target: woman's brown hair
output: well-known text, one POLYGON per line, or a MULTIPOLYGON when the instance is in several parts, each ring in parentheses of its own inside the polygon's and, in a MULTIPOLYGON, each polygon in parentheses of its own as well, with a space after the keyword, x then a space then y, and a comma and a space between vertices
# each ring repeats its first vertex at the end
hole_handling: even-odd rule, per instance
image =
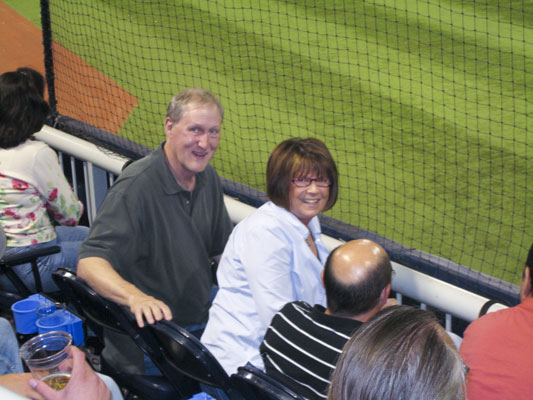
POLYGON ((330 186, 329 197, 324 210, 326 211, 333 207, 336 202, 338 194, 338 173, 336 165, 329 151, 323 142, 314 138, 292 138, 284 141, 279 144, 270 155, 267 165, 267 194, 269 199, 277 205, 283 207, 288 210, 290 209, 289 198, 290 187, 292 179, 304 176, 309 173, 314 173, 318 177, 327 178, 330 182, 330 186))

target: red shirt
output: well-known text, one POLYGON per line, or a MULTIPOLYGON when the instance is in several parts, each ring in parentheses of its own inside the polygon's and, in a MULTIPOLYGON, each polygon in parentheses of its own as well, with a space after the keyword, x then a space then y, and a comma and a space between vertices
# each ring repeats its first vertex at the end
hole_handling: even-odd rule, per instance
POLYGON ((508 400, 533 399, 533 297, 527 297, 520 305, 488 314, 473 322, 465 332, 463 341, 460 348, 461 355, 466 365, 470 368, 467 379, 467 396, 469 400, 508 400))

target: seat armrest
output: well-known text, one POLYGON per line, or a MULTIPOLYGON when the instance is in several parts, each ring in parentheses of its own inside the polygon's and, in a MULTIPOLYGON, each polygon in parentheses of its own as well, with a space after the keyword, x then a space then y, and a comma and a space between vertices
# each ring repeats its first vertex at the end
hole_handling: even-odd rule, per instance
POLYGON ((2 261, 8 266, 14 266, 32 262, 34 260, 37 258, 54 254, 59 253, 62 249, 58 246, 47 246, 45 247, 36 248, 34 249, 30 249, 19 254, 7 255, 3 256, 2 261))

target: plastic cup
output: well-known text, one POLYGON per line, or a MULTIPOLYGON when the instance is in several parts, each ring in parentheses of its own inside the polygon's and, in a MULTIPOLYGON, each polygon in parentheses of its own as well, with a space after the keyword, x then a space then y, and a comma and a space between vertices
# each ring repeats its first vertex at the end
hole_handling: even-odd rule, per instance
POLYGON ((39 334, 41 334, 52 331, 62 331, 66 332, 71 333, 69 329, 70 319, 61 304, 49 303, 38 308, 36 312, 38 317, 36 324, 39 334))
POLYGON ((10 307, 13 313, 15 324, 17 332, 24 334, 31 334, 37 332, 36 322, 37 318, 36 310, 38 309, 41 304, 38 300, 28 299, 24 299, 26 300, 21 300, 15 303, 10 307))
POLYGON ((63 311, 57 311, 49 315, 38 319, 36 325, 38 329, 39 334, 54 331, 63 331, 69 333, 69 329, 70 319, 63 311))
POLYGON ((56 390, 60 390, 64 388, 69 381, 72 365, 72 359, 70 353, 70 348, 72 344, 72 336, 66 332, 56 331, 52 331, 37 336, 29 340, 22 345, 19 352, 21 357, 24 361, 35 379, 40 379, 56 390))

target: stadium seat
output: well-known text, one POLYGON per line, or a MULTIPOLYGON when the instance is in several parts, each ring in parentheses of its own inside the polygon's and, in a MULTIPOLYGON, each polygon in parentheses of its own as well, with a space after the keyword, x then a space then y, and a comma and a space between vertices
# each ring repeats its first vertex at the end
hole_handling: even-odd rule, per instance
POLYGON ((234 374, 230 378, 235 388, 239 390, 247 400, 304 400, 304 398, 295 393, 280 382, 270 377, 260 370, 252 366, 239 367, 238 372, 234 374))
POLYGON ((172 366, 168 365, 156 340, 147 328, 139 328, 133 316, 127 311, 115 303, 104 298, 97 293, 80 278, 71 271, 61 268, 52 274, 54 281, 64 292, 85 319, 89 327, 100 336, 104 328, 112 331, 130 336, 134 341, 152 360, 162 373, 163 376, 155 376, 127 373, 111 368, 109 361, 101 357, 102 372, 110 376, 122 387, 128 390, 127 399, 137 396, 146 399, 162 399, 166 400, 187 399, 197 389, 196 385, 192 391, 181 374, 177 374, 172 366))
MULTIPOLYGON (((37 264, 37 259, 46 256, 60 252, 61 248, 58 246, 50 246, 37 248, 13 255, 5 255, 6 245, 6 238, 3 229, 0 229, 0 273, 6 276, 16 289, 15 291, 0 290, 0 308, 3 310, 9 310, 12 304, 29 296, 32 294, 42 292, 42 286, 40 274, 37 264), (35 284, 35 290, 31 290, 19 277, 13 269, 18 266, 26 263, 30 263, 35 284)), ((61 297, 58 293, 50 293, 50 297, 54 298, 61 297)))
POLYGON ((168 362, 174 366, 176 370, 200 383, 214 387, 223 391, 230 400, 241 400, 245 399, 241 395, 233 386, 228 376, 220 364, 204 345, 193 335, 183 328, 171 322, 163 320, 149 326, 163 349, 163 353, 167 358, 168 362))

